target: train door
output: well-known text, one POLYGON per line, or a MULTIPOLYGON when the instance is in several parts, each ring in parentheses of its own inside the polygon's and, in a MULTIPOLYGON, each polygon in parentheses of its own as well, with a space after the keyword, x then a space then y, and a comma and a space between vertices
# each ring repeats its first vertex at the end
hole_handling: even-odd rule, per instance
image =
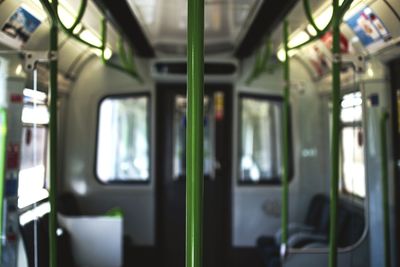
MULTIPOLYGON (((185 186, 186 182, 185 167, 186 98, 186 86, 158 85, 157 120, 157 143, 158 151, 157 162, 158 190, 157 194, 158 198, 157 218, 158 224, 158 237, 163 265, 167 267, 175 267, 184 266, 185 250, 185 186)), ((229 199, 230 177, 230 124, 230 116, 229 101, 231 85, 205 85, 204 108, 204 220, 203 224, 204 230, 204 266, 211 267, 224 266, 223 260, 225 251, 228 245, 229 233, 229 199)))

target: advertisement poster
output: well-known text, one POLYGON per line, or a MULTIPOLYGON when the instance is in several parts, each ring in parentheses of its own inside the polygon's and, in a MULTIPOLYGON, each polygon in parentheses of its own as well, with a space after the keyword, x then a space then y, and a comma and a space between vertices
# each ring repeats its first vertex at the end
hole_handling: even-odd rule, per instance
POLYGON ((307 47, 304 49, 304 53, 306 60, 307 58, 308 63, 312 68, 314 75, 316 78, 320 78, 330 72, 331 64, 331 62, 329 58, 329 53, 330 53, 326 46, 321 42, 317 42, 307 47))
POLYGON ((352 29, 359 39, 362 44, 370 51, 378 48, 387 41, 391 39, 391 35, 385 26, 380 18, 373 12, 371 8, 366 7, 351 17, 347 21, 348 26, 352 29))
POLYGON ((3 25, 2 25, 0 33, 0 41, 15 48, 21 48, 29 39, 32 33, 38 28, 41 23, 42 22, 38 19, 23 7, 19 7, 3 25))
MULTIPOLYGON (((340 34, 340 45, 341 53, 346 54, 348 54, 350 51, 350 47, 348 39, 341 33, 340 34)), ((333 41, 332 32, 328 32, 322 36, 321 39, 321 40, 330 51, 332 51, 332 45, 333 41)))

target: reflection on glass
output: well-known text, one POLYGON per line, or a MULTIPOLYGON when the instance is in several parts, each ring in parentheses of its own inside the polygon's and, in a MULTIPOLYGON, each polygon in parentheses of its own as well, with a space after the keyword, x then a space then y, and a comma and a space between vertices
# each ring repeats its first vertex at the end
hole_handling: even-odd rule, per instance
MULTIPOLYGON (((173 175, 174 179, 185 176, 186 170, 186 161, 185 157, 186 153, 186 114, 187 102, 185 96, 179 95, 175 97, 175 102, 173 124, 174 137, 173 144, 174 144, 173 151, 173 175)), ((204 156, 204 176, 214 177, 214 171, 215 153, 214 149, 215 125, 213 104, 212 98, 205 96, 204 99, 204 144, 203 142, 204 150, 203 152, 204 156)))
POLYGON ((48 196, 48 192, 45 188, 45 170, 46 162, 47 128, 45 127, 24 126, 22 130, 21 153, 20 169, 19 173, 18 190, 18 207, 22 208, 42 199, 48 196))
POLYGON ((342 142, 342 174, 343 176, 342 187, 345 192, 361 197, 365 197, 366 190, 365 179, 364 147, 362 129, 362 97, 360 92, 346 94, 342 100, 342 110, 341 114, 342 128, 341 134, 342 142))
POLYGON ((100 107, 99 118, 97 152, 97 164, 96 168, 98 177, 102 182, 129 181, 145 181, 149 180, 149 156, 148 101, 148 97, 144 96, 139 97, 109 98, 102 101, 100 107))
POLYGON ((281 166, 281 131, 282 111, 281 102, 262 99, 252 98, 243 98, 241 100, 241 124, 240 134, 241 138, 240 143, 241 148, 240 163, 240 180, 253 182, 278 180, 282 173, 281 166))

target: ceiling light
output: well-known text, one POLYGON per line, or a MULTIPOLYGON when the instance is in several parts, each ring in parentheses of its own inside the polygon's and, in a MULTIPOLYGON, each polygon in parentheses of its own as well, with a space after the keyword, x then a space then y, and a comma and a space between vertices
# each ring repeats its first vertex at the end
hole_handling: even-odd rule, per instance
POLYGON ((79 34, 79 36, 80 38, 89 43, 96 46, 101 47, 102 45, 102 41, 94 34, 90 31, 86 29, 79 34))
POLYGON ((18 65, 16 68, 15 73, 16 75, 20 75, 22 72, 22 66, 23 65, 19 64, 18 65))
MULTIPOLYGON (((286 58, 284 49, 282 48, 280 49, 279 49, 277 53, 277 57, 279 61, 284 62, 286 58)), ((289 57, 291 57, 296 54, 296 51, 294 50, 289 50, 288 53, 289 57)))
POLYGON ((25 88, 23 91, 23 95, 26 97, 32 98, 34 100, 41 101, 45 101, 47 97, 45 93, 40 91, 37 91, 30 89, 25 88))
MULTIPOLYGON (((107 47, 106 48, 104 52, 104 57, 107 61, 108 60, 112 57, 112 53, 113 54, 111 49, 107 47)), ((101 57, 102 53, 103 52, 99 49, 95 49, 94 52, 97 56, 101 57)))
POLYGON ((294 47, 302 44, 306 42, 310 39, 310 36, 304 31, 302 31, 298 33, 293 37, 289 39, 288 46, 290 47, 294 47))

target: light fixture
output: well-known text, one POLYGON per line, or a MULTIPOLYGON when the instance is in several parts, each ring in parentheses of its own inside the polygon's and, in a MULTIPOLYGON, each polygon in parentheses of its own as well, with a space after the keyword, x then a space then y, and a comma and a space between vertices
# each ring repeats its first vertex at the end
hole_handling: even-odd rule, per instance
POLYGON ((49 113, 46 106, 44 105, 39 105, 34 108, 31 106, 25 106, 22 111, 22 115, 21 120, 23 123, 32 124, 48 124, 49 122, 49 113))
POLYGON ((89 43, 99 47, 103 44, 102 43, 101 41, 97 36, 87 29, 84 29, 79 35, 80 38, 89 43))
POLYGON ((333 10, 332 6, 330 6, 326 9, 319 15, 317 17, 315 20, 315 23, 317 27, 321 30, 323 30, 329 23, 331 19, 333 14, 333 10))
POLYGON ((47 97, 45 93, 40 91, 36 91, 31 89, 25 88, 23 91, 23 95, 26 97, 32 98, 32 100, 40 101, 43 102, 45 101, 47 97))
MULTIPOLYGON (((286 58, 284 49, 282 48, 280 49, 279 49, 277 53, 277 57, 279 61, 284 62, 286 58)), ((289 50, 288 53, 289 57, 291 57, 296 54, 296 50, 289 50)))
MULTIPOLYGON (((107 47, 106 48, 104 52, 104 57, 107 61, 108 60, 112 57, 112 53, 113 54, 111 49, 107 47)), ((95 49, 93 50, 96 55, 100 57, 101 57, 102 53, 103 52, 99 49, 95 49)))
POLYGON ((15 74, 18 75, 20 75, 22 72, 22 65, 20 64, 18 64, 15 70, 15 74))
POLYGON ((290 47, 294 47, 306 42, 307 41, 311 38, 310 37, 305 31, 301 31, 291 38, 290 39, 288 43, 289 48, 290 47))

